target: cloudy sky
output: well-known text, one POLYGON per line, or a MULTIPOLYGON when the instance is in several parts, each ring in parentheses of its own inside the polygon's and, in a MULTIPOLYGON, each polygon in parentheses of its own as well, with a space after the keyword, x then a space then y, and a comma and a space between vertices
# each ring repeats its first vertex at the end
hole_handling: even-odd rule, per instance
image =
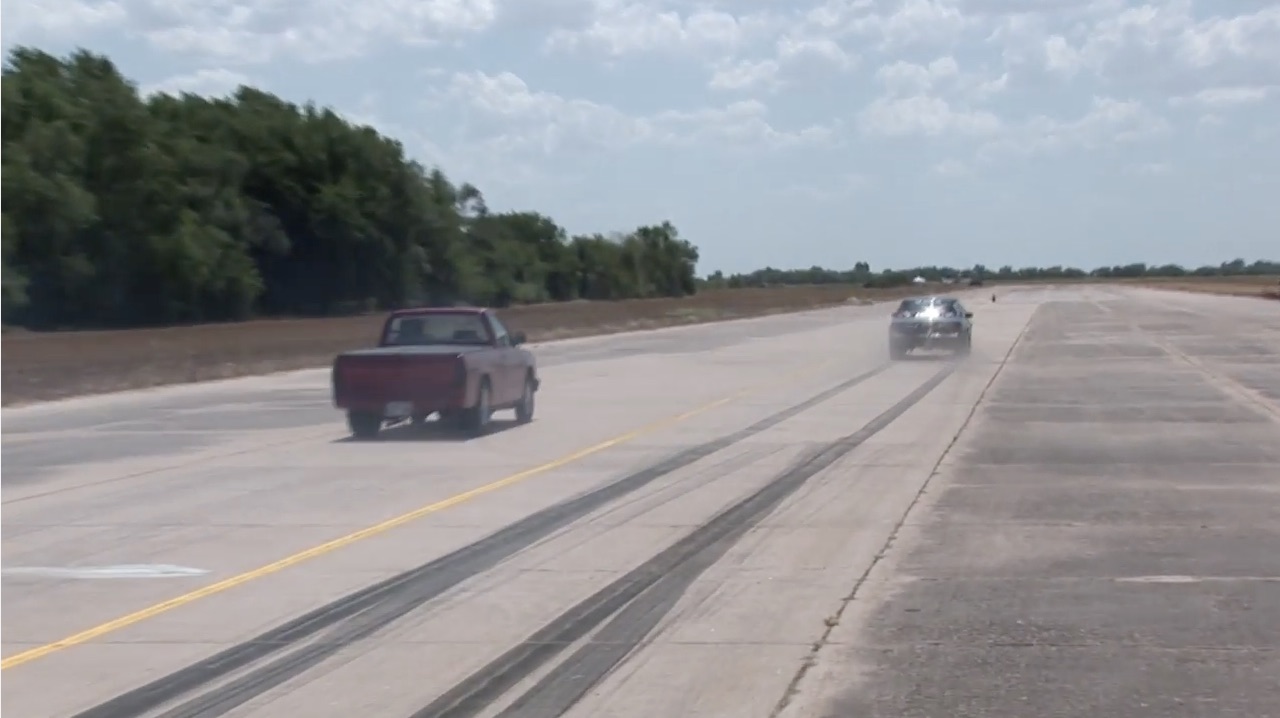
POLYGON ((144 89, 222 94, 245 82, 295 101, 312 99, 401 139, 413 155, 483 189, 492 207, 545 210, 574 232, 611 231, 668 218, 703 251, 702 269, 748 270, 762 266, 849 266, 862 259, 876 267, 933 264, 1096 265, 1137 261, 1209 264, 1234 257, 1280 259, 1280 1, 1094 0, 319 0, 4 0, 3 45, 29 44, 60 54, 79 46, 109 55, 144 89))

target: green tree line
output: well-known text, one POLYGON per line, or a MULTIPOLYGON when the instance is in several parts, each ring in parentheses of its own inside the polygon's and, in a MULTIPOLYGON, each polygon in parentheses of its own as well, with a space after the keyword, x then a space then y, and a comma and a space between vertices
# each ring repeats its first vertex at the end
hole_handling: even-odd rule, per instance
POLYGON ((409 159, 401 143, 311 104, 299 106, 247 86, 224 98, 160 94, 143 97, 107 58, 81 49, 63 58, 22 46, 7 55, 3 72, 2 163, 3 314, 5 323, 33 327, 113 327, 241 319, 255 316, 326 315, 417 304, 465 302, 505 307, 511 303, 688 295, 696 290, 697 250, 668 221, 615 235, 570 236, 551 218, 536 212, 490 213, 479 189, 409 159))
POLYGON ((962 269, 950 267, 926 266, 907 269, 886 269, 874 273, 867 262, 859 262, 850 270, 836 270, 815 266, 805 269, 786 270, 769 267, 752 272, 728 275, 717 271, 701 281, 702 286, 710 288, 737 288, 785 285, 849 284, 875 288, 883 288, 908 285, 918 276, 930 282, 982 280, 1023 281, 1066 279, 1099 278, 1266 276, 1280 275, 1280 261, 1259 260, 1249 263, 1241 258, 1219 264, 1188 268, 1175 264, 1151 265, 1143 263, 1101 267, 1090 270, 1064 266, 1015 268, 1007 265, 993 271, 981 264, 962 269))

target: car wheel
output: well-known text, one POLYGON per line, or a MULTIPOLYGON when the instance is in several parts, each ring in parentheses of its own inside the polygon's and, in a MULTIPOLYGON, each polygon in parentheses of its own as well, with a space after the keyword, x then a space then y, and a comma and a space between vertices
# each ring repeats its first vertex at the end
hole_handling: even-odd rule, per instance
POLYGON ((348 415, 348 424, 353 436, 359 439, 370 439, 375 437, 380 431, 383 421, 382 415, 371 412, 350 411, 348 415))
POLYGON ((900 360, 906 357, 908 349, 900 343, 891 341, 889 349, 889 355, 891 360, 900 360))
POLYGON ((534 415, 535 403, 535 397, 534 382, 532 376, 526 376, 521 401, 516 407, 516 417, 518 422, 523 423, 527 423, 531 421, 534 415))
POLYGON ((479 386, 476 403, 466 414, 466 430, 473 436, 482 436, 488 432, 492 414, 490 385, 488 379, 484 379, 479 386))

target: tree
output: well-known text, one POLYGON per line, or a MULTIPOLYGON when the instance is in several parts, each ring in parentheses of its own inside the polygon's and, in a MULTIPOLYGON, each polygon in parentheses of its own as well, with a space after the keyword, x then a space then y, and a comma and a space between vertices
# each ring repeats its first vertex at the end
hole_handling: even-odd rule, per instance
POLYGON ((107 58, 82 50, 63 59, 22 46, 9 53, 3 74, 3 284, 5 321, 34 327, 104 327, 236 319, 259 315, 326 315, 425 303, 509 303, 683 295, 696 291, 697 250, 667 221, 607 239, 600 235, 571 238, 553 219, 535 211, 492 213, 480 189, 469 183, 454 184, 440 168, 426 168, 408 158, 400 143, 312 104, 300 106, 247 86, 221 99, 161 94, 144 99, 107 58))

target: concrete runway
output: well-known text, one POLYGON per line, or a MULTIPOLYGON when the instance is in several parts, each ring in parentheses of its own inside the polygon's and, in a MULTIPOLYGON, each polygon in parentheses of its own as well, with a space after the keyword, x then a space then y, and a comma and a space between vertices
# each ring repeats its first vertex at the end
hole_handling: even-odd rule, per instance
POLYGON ((887 362, 888 306, 858 307, 535 346, 545 377, 535 422, 467 442, 432 431, 393 430, 378 442, 348 442, 341 415, 328 405, 327 372, 313 371, 46 404, 3 413, 3 698, 12 716, 99 718, 572 716, 838 717, 1280 716, 1280 306, 1256 300, 1099 288, 1048 289, 960 293, 976 313, 973 356, 887 362))

